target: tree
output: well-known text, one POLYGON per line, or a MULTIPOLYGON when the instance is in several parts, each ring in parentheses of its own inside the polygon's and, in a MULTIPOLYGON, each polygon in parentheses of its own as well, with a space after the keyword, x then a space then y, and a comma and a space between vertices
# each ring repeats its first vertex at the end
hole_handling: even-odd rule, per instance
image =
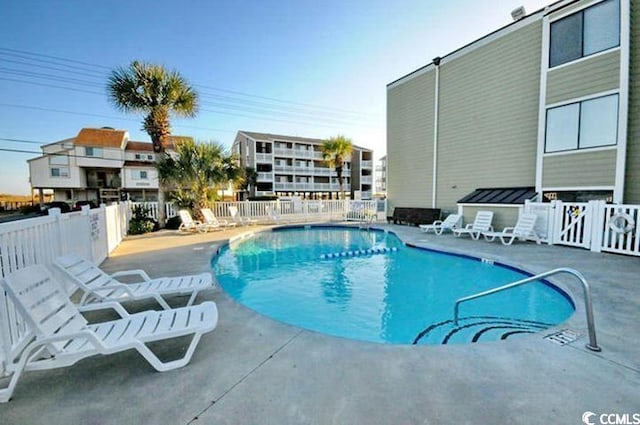
POLYGON ((258 174, 255 168, 249 166, 245 166, 241 174, 236 182, 238 187, 244 191, 248 192, 248 196, 254 196, 254 189, 257 184, 258 174))
MULTIPOLYGON (((129 113, 145 113, 142 129, 150 136, 156 156, 156 161, 160 161, 167 144, 167 138, 171 133, 170 119, 171 115, 182 117, 194 117, 198 108, 198 95, 194 90, 178 72, 174 70, 169 71, 162 66, 138 61, 134 61, 127 67, 120 67, 114 70, 109 77, 107 87, 109 99, 117 109, 129 113)), ((158 192, 158 221, 162 228, 165 222, 164 189, 161 183, 158 192)))
POLYGON ((323 161, 330 167, 334 168, 338 177, 339 189, 341 195, 343 192, 343 177, 342 175, 344 163, 347 157, 351 154, 353 147, 351 139, 347 138, 342 135, 338 135, 338 136, 330 138, 324 141, 321 147, 323 161))
POLYGON ((226 153, 224 148, 220 144, 211 142, 205 143, 197 143, 192 140, 186 140, 175 145, 175 153, 165 153, 157 164, 160 180, 165 184, 172 184, 181 199, 187 199, 191 201, 194 215, 201 220, 200 209, 208 206, 211 189, 235 180, 241 172, 236 160, 230 155, 226 153))

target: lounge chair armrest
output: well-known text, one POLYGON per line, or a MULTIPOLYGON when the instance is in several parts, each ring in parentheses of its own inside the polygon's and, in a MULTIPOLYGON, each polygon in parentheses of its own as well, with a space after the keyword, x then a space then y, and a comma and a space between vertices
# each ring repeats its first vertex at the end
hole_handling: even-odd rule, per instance
POLYGON ((432 225, 437 226, 442 225, 443 223, 443 221, 441 220, 435 220, 432 224, 432 225))
POLYGON ((113 309, 119 314, 121 318, 125 318, 129 317, 129 313, 123 308, 121 304, 111 301, 107 301, 103 302, 100 302, 83 305, 77 306, 78 310, 82 313, 84 312, 104 310, 107 309, 113 309))
POLYGON ((139 269, 135 269, 133 270, 128 270, 116 272, 110 275, 113 278, 124 276, 139 275, 143 280, 148 282, 148 281, 152 280, 144 270, 139 269))
MULTIPOLYGON (((471 229, 473 228, 473 224, 470 223, 468 224, 463 228, 466 229, 471 229)), ((489 229, 492 230, 492 228, 489 229)))
POLYGON ((513 233, 513 232, 515 229, 515 227, 506 227, 503 229, 503 233, 513 233))

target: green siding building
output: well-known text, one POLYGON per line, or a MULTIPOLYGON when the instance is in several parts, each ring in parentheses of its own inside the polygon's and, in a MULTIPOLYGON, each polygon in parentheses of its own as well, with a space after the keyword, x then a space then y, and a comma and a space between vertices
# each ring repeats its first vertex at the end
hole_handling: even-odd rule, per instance
MULTIPOLYGON (((640 52, 639 30, 632 25, 640 26, 640 0, 567 0, 554 3, 445 56, 436 58, 429 64, 387 85, 387 188, 390 207, 431 207, 451 211, 458 210, 458 200, 479 188, 533 187, 539 199, 558 199, 569 201, 604 199, 617 203, 640 203, 640 52)), ((514 212, 505 210, 503 216, 505 225, 513 221, 514 212)), ((464 212, 466 216, 476 209, 470 205, 464 212)))

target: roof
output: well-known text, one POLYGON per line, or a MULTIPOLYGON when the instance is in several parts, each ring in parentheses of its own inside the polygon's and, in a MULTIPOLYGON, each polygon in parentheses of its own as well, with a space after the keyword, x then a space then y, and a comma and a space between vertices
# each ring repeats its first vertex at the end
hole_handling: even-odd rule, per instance
POLYGON ((489 204, 523 204, 525 200, 533 199, 537 194, 534 187, 517 187, 513 188, 484 188, 478 189, 457 201, 458 203, 489 204))
POLYGON ((125 144, 128 139, 128 132, 125 130, 118 130, 107 128, 82 128, 74 140, 74 145, 101 147, 106 147, 123 149, 125 144))
POLYGON ((128 141, 126 145, 125 150, 130 151, 136 151, 153 152, 153 145, 152 143, 144 142, 132 141, 128 141))
MULTIPOLYGON (((256 140, 279 141, 292 142, 302 142, 314 144, 320 144, 324 143, 325 139, 310 138, 304 137, 293 136, 264 133, 245 131, 242 130, 237 132, 256 140)), ((353 144, 353 148, 360 150, 369 151, 373 152, 373 149, 366 148, 353 144)))
POLYGON ((165 149, 175 149, 176 145, 182 142, 189 141, 194 142, 194 141, 193 137, 187 136, 170 135, 166 137, 165 149))

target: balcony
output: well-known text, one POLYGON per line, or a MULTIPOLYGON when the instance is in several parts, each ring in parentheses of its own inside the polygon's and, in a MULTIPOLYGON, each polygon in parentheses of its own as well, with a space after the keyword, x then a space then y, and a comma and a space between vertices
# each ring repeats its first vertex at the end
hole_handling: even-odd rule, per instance
POLYGON ((372 176, 361 176, 360 180, 361 184, 371 184, 373 183, 373 179, 372 176))
POLYGON ((369 160, 365 160, 361 161, 361 168, 369 168, 369 169, 373 167, 373 161, 369 160))
POLYGON ((258 172, 257 175, 257 181, 260 182, 269 182, 273 181, 273 173, 271 172, 258 172))
POLYGON ((277 172, 293 173, 294 171, 294 167, 292 166, 286 166, 278 165, 274 165, 274 170, 277 172))
POLYGON ((269 153, 256 153, 255 155, 255 159, 256 163, 272 163, 273 159, 273 154, 269 153))
MULTIPOLYGON (((274 182, 274 190, 279 191, 318 191, 335 192, 339 191, 339 185, 336 183, 320 183, 282 182, 274 182)), ((350 191, 351 189, 349 184, 345 184, 343 188, 344 191, 350 191)))
POLYGON ((322 159, 322 153, 311 150, 290 149, 278 148, 274 148, 274 155, 280 156, 309 159, 322 159))

